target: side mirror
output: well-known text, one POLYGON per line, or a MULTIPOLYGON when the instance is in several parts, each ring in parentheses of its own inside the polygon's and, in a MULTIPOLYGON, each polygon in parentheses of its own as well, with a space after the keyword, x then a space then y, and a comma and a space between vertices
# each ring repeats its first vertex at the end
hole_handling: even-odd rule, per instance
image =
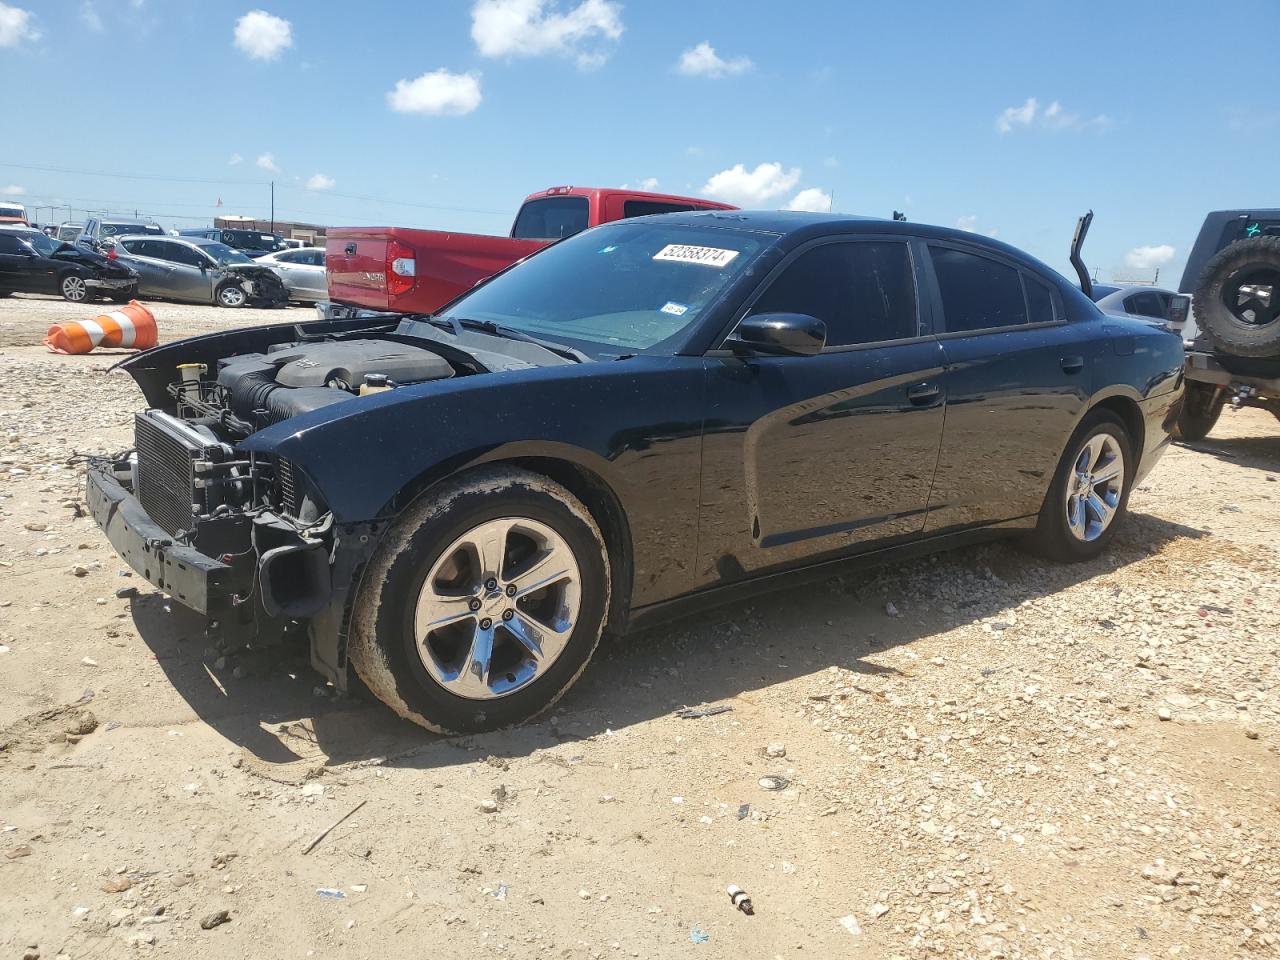
POLYGON ((772 313, 748 316, 740 322, 725 344, 736 353, 790 356, 811 356, 820 353, 825 345, 827 330, 824 322, 810 315, 791 313, 772 313))

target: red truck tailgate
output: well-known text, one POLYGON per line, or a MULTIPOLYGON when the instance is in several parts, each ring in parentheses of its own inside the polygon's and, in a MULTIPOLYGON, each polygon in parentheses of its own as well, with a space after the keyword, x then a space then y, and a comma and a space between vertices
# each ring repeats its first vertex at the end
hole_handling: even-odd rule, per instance
POLYGON ((412 313, 429 313, 515 261, 547 245, 548 241, 524 240, 450 232, 385 227, 330 229, 326 241, 326 267, 329 296, 334 302, 370 309, 412 313))

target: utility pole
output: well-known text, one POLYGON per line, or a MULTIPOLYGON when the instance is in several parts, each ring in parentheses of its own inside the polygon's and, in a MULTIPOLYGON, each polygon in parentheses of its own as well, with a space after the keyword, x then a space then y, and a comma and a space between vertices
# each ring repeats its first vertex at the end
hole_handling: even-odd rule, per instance
POLYGON ((274 198, 274 180, 270 181, 271 195, 271 224, 270 233, 274 234, 275 230, 274 198))

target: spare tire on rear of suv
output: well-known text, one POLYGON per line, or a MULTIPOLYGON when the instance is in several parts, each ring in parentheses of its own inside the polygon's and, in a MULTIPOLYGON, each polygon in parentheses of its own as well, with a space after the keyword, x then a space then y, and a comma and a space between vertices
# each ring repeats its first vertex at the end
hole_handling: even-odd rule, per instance
POLYGON ((1280 356, 1280 236, 1265 236, 1238 241, 1226 247, 1207 263, 1194 295, 1194 311, 1197 324, 1222 352, 1244 357, 1263 357, 1280 356))

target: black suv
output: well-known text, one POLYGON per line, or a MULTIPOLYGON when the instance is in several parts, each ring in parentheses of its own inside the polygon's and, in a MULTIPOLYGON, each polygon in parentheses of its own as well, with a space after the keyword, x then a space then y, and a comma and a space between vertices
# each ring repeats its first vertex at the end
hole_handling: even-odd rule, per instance
POLYGON ((105 296, 116 302, 124 303, 137 296, 138 276, 131 268, 113 261, 87 248, 56 240, 39 230, 28 228, 0 228, 0 296, 21 292, 59 294, 71 302, 83 302, 95 296, 105 296))
POLYGON ((180 230, 179 235, 185 237, 200 237, 220 242, 253 258, 286 249, 287 245, 281 235, 254 230, 235 228, 203 228, 180 230))

